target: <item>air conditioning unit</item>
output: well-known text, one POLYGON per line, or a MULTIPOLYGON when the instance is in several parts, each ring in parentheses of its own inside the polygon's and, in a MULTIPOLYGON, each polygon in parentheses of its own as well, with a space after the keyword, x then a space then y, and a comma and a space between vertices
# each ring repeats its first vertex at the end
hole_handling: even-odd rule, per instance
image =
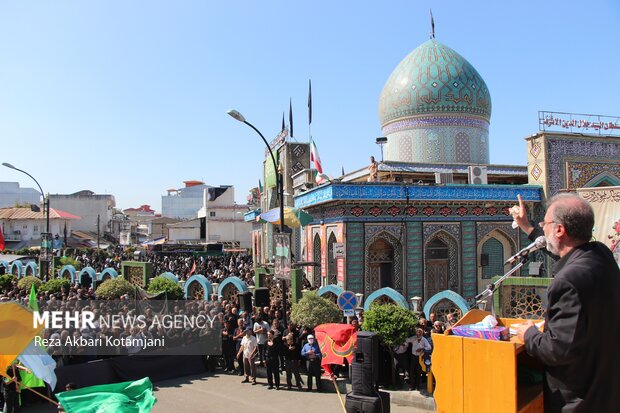
POLYGON ((487 173, 487 166, 468 166, 468 176, 470 184, 488 184, 487 173))
POLYGON ((449 184, 453 183, 453 173, 449 172, 449 173, 440 172, 436 172, 435 175, 435 183, 438 184, 449 184))

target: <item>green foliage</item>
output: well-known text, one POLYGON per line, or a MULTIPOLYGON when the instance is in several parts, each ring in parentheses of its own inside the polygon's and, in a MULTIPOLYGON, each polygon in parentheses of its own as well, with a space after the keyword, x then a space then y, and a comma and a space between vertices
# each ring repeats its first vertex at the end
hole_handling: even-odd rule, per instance
POLYGON ((60 258, 60 262, 61 266, 70 265, 72 265, 76 270, 80 270, 80 264, 75 258, 67 256, 62 256, 64 257, 60 258))
POLYGON ((51 279, 42 285, 41 288, 43 290, 55 294, 61 292, 61 290, 69 291, 71 285, 70 280, 62 278, 54 278, 56 279, 51 279))
POLYGON ((118 299, 122 296, 126 294, 134 295, 135 287, 131 283, 120 277, 116 277, 118 278, 109 279, 105 281, 97 288, 96 293, 96 297, 99 299, 111 300, 118 299))
POLYGON ((401 344, 409 337, 413 334, 414 329, 418 321, 414 313, 395 304, 372 304, 370 309, 364 313, 363 330, 377 333, 382 341, 390 347, 401 344))
POLYGON ((38 291, 42 283, 42 282, 39 278, 32 276, 27 276, 20 279, 19 278, 18 284, 18 288, 29 292, 31 289, 32 284, 34 284, 36 289, 38 291))
POLYGON ((150 280, 147 290, 150 293, 155 293, 166 292, 167 298, 175 300, 177 299, 181 299, 185 296, 183 290, 180 285, 176 282, 167 278, 162 276, 158 276, 150 280))
POLYGON ((324 298, 320 297, 316 291, 305 293, 300 301, 292 306, 291 320, 298 325, 313 328, 320 324, 340 322, 341 317, 340 311, 336 304, 324 298))
POLYGON ((13 282, 17 280, 16 276, 12 274, 5 274, 0 276, 0 291, 4 291, 9 289, 13 283, 13 282))
POLYGON ((34 257, 38 257, 39 255, 39 251, 34 249, 27 248, 23 248, 16 251, 15 250, 15 255, 30 256, 34 257))

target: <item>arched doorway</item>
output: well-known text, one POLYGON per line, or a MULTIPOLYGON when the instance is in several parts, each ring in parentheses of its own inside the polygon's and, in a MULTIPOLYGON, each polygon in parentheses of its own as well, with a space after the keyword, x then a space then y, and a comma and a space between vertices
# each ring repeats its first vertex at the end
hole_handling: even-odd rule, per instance
POLYGON ((318 288, 321 286, 321 240, 319 234, 315 234, 313 245, 313 261, 320 265, 313 267, 313 287, 318 288))
POLYGON ((328 269, 327 280, 327 284, 331 284, 336 285, 337 283, 337 261, 334 254, 334 244, 337 242, 335 234, 332 232, 328 240, 328 264, 327 271, 328 269))
POLYGON ((379 238, 369 247, 369 254, 370 286, 370 291, 374 291, 385 287, 394 288, 394 247, 387 241, 385 239, 379 238))
POLYGON ((425 260, 425 298, 427 299, 442 291, 449 289, 449 272, 450 268, 449 257, 449 247, 444 241, 437 237, 429 242, 426 247, 425 260))

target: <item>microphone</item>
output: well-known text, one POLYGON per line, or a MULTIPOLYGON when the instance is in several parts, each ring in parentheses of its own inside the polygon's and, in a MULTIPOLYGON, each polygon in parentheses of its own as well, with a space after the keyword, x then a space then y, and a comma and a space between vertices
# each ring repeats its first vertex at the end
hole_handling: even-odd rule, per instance
POLYGON ((538 250, 546 247, 547 242, 545 236, 540 236, 535 239, 535 241, 524 248, 508 259, 504 264, 513 264, 522 258, 527 257, 531 253, 538 250))

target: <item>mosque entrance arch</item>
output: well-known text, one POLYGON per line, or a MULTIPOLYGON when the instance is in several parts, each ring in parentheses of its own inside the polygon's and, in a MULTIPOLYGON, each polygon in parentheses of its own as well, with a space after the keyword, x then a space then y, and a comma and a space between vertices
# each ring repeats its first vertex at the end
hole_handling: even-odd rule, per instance
POLYGON ((394 249, 391 243, 381 237, 369 246, 369 265, 371 286, 370 291, 374 291, 385 287, 394 288, 394 249))
POLYGON ((334 244, 337 242, 335 234, 332 232, 328 240, 328 267, 327 284, 331 284, 336 285, 337 283, 337 261, 334 254, 334 244))

